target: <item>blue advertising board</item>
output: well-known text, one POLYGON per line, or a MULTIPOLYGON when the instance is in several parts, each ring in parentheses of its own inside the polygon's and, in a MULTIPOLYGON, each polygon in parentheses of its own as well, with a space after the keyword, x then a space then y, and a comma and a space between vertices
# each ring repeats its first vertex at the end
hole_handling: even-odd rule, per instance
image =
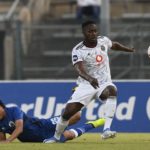
MULTIPOLYGON (((60 115, 64 107, 66 102, 70 97, 72 93, 71 89, 76 85, 74 81, 69 81, 67 80, 63 81, 26 81, 0 82, 0 97, 4 102, 8 106, 18 105, 22 110, 30 116, 35 116, 41 118, 51 118, 49 117, 60 115)), ((118 89, 118 102, 115 117, 113 121, 112 128, 118 132, 150 132, 150 81, 116 81, 114 82, 118 89)), ((88 107, 83 110, 82 117, 81 121, 76 125, 79 126, 84 123, 88 120, 94 120, 98 118, 103 116, 104 105, 97 100, 91 103, 88 107)), ((94 132, 101 131, 101 128, 93 131, 94 132)))

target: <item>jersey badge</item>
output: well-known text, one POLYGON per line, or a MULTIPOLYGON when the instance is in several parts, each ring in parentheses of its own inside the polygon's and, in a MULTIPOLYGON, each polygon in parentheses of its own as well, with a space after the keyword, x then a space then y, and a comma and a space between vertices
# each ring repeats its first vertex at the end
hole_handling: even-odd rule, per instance
POLYGON ((98 63, 102 62, 103 58, 101 55, 97 55, 96 58, 96 60, 98 63))

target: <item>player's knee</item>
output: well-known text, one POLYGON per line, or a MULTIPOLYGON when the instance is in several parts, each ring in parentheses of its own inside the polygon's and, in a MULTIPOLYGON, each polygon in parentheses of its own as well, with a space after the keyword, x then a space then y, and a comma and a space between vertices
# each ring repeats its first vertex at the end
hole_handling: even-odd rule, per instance
POLYGON ((101 101, 102 100, 105 100, 110 97, 116 97, 117 95, 117 89, 113 86, 109 86, 105 88, 100 96, 101 101))
POLYGON ((117 95, 117 89, 113 86, 108 86, 109 93, 109 97, 113 96, 114 97, 118 96, 117 95))
POLYGON ((68 104, 65 109, 64 114, 63 112, 62 116, 64 120, 68 120, 72 118, 71 117, 75 116, 76 119, 80 119, 80 115, 76 113, 80 111, 83 106, 82 104, 76 103, 74 104, 68 104))
POLYGON ((102 100, 106 100, 109 96, 109 90, 107 88, 105 89, 104 90, 100 96, 101 101, 102 100))
POLYGON ((72 114, 68 112, 66 112, 62 114, 62 118, 67 121, 68 120, 72 117, 72 114))
POLYGON ((74 124, 78 122, 81 118, 81 115, 77 114, 72 113, 74 114, 70 113, 66 113, 62 115, 62 118, 65 120, 69 120, 70 123, 68 124, 74 124))

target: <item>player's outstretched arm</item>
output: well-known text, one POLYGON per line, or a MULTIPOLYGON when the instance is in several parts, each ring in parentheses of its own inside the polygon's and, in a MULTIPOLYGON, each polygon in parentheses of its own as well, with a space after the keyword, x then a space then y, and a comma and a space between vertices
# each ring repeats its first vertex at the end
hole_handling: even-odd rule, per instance
POLYGON ((112 46, 111 49, 117 51, 131 52, 135 52, 135 49, 134 48, 130 48, 123 45, 118 42, 112 42, 112 46))
POLYGON ((16 139, 23 131, 23 120, 21 119, 17 120, 16 119, 15 126, 15 130, 13 132, 7 139, 5 137, 5 140, 2 140, 1 143, 9 143, 16 139))
POLYGON ((5 133, 1 132, 0 133, 0 142, 3 141, 7 140, 6 139, 6 137, 5 133))
POLYGON ((71 140, 78 137, 87 132, 95 128, 97 128, 104 125, 105 121, 105 119, 101 118, 100 119, 93 121, 87 123, 80 127, 71 129, 70 130, 66 130, 63 134, 63 135, 60 140, 61 142, 65 142, 66 141, 71 140))

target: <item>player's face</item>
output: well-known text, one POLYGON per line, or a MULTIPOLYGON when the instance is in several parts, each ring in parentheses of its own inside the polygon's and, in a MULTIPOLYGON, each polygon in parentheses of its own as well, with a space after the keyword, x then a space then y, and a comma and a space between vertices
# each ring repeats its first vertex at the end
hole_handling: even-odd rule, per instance
POLYGON ((97 40, 98 31, 97 30, 97 26, 95 24, 91 24, 87 26, 86 26, 84 30, 83 31, 84 37, 86 41, 91 42, 96 42, 97 40))

